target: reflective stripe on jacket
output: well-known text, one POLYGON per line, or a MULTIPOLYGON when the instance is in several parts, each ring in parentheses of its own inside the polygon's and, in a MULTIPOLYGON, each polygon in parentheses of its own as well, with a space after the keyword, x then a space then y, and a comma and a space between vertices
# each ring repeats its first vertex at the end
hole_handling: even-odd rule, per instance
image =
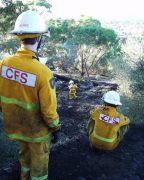
POLYGON ((45 66, 38 61, 37 60, 35 54, 31 51, 23 47, 21 47, 14 56, 10 56, 3 60, 0 64, 0 105, 2 109, 4 120, 4 126, 6 133, 9 138, 27 141, 34 142, 38 142, 45 141, 51 136, 51 132, 59 128, 59 120, 56 108, 57 107, 54 78, 53 79, 53 74, 50 69, 45 66))
POLYGON ((117 112, 116 108, 108 106, 104 106, 106 107, 99 108, 94 110, 90 112, 90 120, 95 122, 92 124, 94 125, 93 130, 90 135, 89 137, 92 144, 98 148, 108 150, 110 150, 114 148, 118 145, 119 141, 118 137, 118 133, 119 129, 123 126, 128 126, 129 122, 128 118, 118 112, 117 112))

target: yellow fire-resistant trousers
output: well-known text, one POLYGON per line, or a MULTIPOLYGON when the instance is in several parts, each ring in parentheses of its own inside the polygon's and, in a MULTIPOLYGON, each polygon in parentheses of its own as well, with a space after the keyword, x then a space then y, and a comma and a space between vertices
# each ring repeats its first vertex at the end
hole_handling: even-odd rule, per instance
POLYGON ((49 141, 37 143, 28 142, 24 142, 20 141, 20 145, 19 158, 21 166, 21 180, 47 180, 48 178, 48 165, 50 149, 51 144, 51 140, 49 140, 49 141))

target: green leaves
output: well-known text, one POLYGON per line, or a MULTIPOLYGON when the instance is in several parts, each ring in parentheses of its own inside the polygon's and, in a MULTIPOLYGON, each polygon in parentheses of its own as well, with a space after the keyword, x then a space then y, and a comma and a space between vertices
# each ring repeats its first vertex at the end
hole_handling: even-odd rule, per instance
POLYGON ((90 72, 96 72, 96 67, 101 66, 103 67, 100 69, 108 68, 107 65, 109 60, 115 56, 117 56, 120 51, 119 41, 118 41, 116 33, 113 30, 109 29, 103 28, 98 20, 83 16, 78 20, 68 19, 62 20, 64 19, 50 20, 48 24, 50 31, 51 36, 49 40, 49 43, 53 46, 54 46, 57 51, 57 57, 59 57, 59 65, 61 60, 63 63, 66 59, 68 65, 70 61, 71 66, 72 68, 72 63, 76 71, 78 70, 82 72, 81 74, 84 74, 84 70, 85 71, 87 71, 87 75, 90 72), (62 56, 61 50, 57 48, 61 46, 66 50, 66 54, 62 56))
POLYGON ((22 13, 24 11, 28 9, 28 6, 23 4, 22 1, 14 1, 14 2, 11 0, 2 0, 2 7, 0 7, 1 16, 0 21, 0 32, 1 34, 5 34, 12 29, 12 26, 14 26, 14 23, 18 15, 22 13))
POLYGON ((64 43, 70 39, 72 38, 72 34, 74 27, 75 29, 75 24, 72 24, 75 22, 72 20, 68 20, 56 19, 58 20, 53 21, 55 20, 50 20, 49 23, 49 27, 51 36, 50 40, 56 43, 64 43))
POLYGON ((8 41, 0 42, 0 47, 1 51, 6 52, 8 52, 10 54, 14 54, 17 50, 20 44, 21 43, 17 40, 19 39, 13 39, 15 38, 11 39, 6 40, 8 41))
POLYGON ((43 7, 48 11, 50 11, 51 5, 46 1, 48 0, 35 0, 37 1, 29 0, 25 5, 22 1, 18 0, 15 1, 11 0, 3 0, 1 1, 2 5, 0 8, 1 15, 0 22, 0 33, 2 34, 6 34, 11 30, 12 30, 15 23, 15 21, 20 14, 25 11, 29 9, 35 9, 37 7, 43 7))
POLYGON ((104 44, 108 46, 111 46, 118 43, 117 36, 115 32, 113 30, 109 29, 103 28, 98 20, 95 20, 91 18, 87 18, 86 20, 82 19, 78 20, 80 21, 69 20, 65 20, 59 19, 55 21, 51 20, 49 23, 50 30, 51 34, 51 40, 52 40, 58 43, 64 43, 67 41, 71 42, 70 41, 78 45, 79 44, 96 45, 100 45, 104 44))
POLYGON ((88 44, 86 45, 90 44, 93 45, 91 44, 95 45, 99 42, 97 41, 99 36, 100 28, 92 25, 88 25, 86 26, 79 26, 74 30, 73 34, 73 38, 74 38, 76 43, 79 44, 88 44))
POLYGON ((46 1, 48 0, 37 0, 35 4, 38 6, 42 6, 50 10, 50 8, 53 6, 46 1))

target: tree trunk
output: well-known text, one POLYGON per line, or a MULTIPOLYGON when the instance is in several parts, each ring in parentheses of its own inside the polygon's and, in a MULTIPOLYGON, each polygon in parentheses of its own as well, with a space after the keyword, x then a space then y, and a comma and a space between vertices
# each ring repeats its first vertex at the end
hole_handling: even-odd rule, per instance
POLYGON ((85 61, 85 68, 88 79, 90 82, 89 73, 87 67, 86 60, 85 61))
POLYGON ((83 77, 85 73, 84 70, 84 58, 82 56, 81 63, 81 77, 83 77))

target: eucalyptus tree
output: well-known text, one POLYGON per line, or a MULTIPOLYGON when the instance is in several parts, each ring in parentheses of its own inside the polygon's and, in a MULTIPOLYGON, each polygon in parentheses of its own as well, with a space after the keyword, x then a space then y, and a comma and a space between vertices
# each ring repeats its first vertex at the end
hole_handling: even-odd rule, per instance
POLYGON ((49 25, 51 33, 51 37, 49 41, 49 44, 54 45, 57 50, 57 55, 59 52, 58 50, 60 46, 66 53, 65 52, 65 57, 61 56, 60 55, 57 59, 57 61, 65 62, 67 58, 67 65, 72 65, 68 68, 72 67, 76 69, 75 70, 80 72, 82 77, 86 72, 88 76, 90 71, 90 73, 96 73, 97 66, 101 63, 103 67, 107 68, 108 64, 107 61, 114 56, 119 52, 120 52, 119 42, 116 33, 111 29, 107 29, 102 27, 100 22, 98 20, 83 16, 77 21, 72 19, 68 19, 62 20, 64 19, 51 20, 49 21, 49 25))

